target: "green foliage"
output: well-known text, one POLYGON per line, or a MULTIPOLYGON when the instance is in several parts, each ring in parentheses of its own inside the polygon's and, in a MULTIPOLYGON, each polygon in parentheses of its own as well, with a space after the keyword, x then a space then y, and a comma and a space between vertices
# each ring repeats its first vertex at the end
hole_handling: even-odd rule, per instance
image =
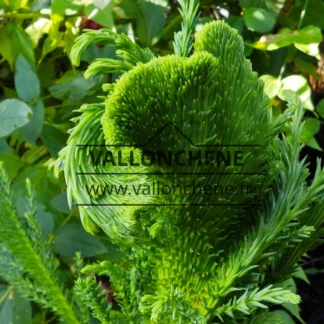
POLYGON ((0 136, 3 137, 10 135, 14 130, 25 125, 29 122, 30 115, 32 114, 32 110, 23 102, 19 100, 15 99, 8 99, 1 102, 0 107, 1 129, 0 136))
POLYGON ((0 267, 0 273, 3 278, 17 289, 20 294, 36 302, 45 307, 50 309, 59 316, 67 323, 78 323, 78 320, 61 287, 57 277, 55 259, 50 245, 47 238, 40 228, 37 222, 37 218, 34 194, 31 188, 30 180, 27 183, 27 190, 29 203, 23 219, 21 220, 14 209, 15 204, 12 200, 12 194, 9 182, 2 169, 1 184, 1 190, 4 194, 1 198, 1 214, 5 216, 1 218, 0 243, 1 248, 0 267))
MULTIPOLYGON (((299 150, 293 130, 289 125, 294 108, 287 109, 285 89, 297 93, 306 112, 298 142, 319 151, 324 147, 320 135, 324 114, 323 101, 317 101, 323 76, 320 71, 322 53, 319 47, 324 27, 322 17, 323 1, 243 0, 210 1, 181 1, 180 8, 172 1, 128 0, 53 0, 0 0, 0 162, 10 179, 10 203, 1 204, 0 222, 4 225, 0 256, 5 260, 0 281, 0 323, 56 323, 63 319, 63 313, 78 317, 78 322, 86 324, 93 323, 88 313, 87 305, 95 318, 107 323, 150 323, 150 315, 163 324, 172 316, 186 324, 190 320, 203 324, 207 316, 203 311, 209 296, 219 296, 212 317, 219 316, 227 323, 236 323, 229 315, 233 312, 237 323, 292 323, 300 319, 298 304, 283 304, 287 311, 266 311, 253 298, 272 296, 280 286, 286 297, 296 301, 289 291, 297 291, 282 284, 287 277, 301 276, 296 265, 302 255, 317 243, 322 233, 322 201, 314 201, 302 215, 285 215, 287 224, 276 223, 284 214, 282 210, 294 207, 294 196, 302 205, 316 193, 316 180, 309 190, 300 176, 286 186, 299 186, 300 197, 293 188, 284 200, 280 200, 279 192, 290 189, 280 185, 299 171, 293 170, 289 174, 284 152, 294 141, 294 150, 299 150), (200 86, 219 69, 218 85, 211 83, 210 102, 222 103, 228 96, 227 107, 233 108, 218 114, 224 120, 219 129, 237 129, 237 134, 224 131, 222 141, 234 139, 240 134, 244 143, 250 134, 268 146, 251 167, 256 168, 266 161, 270 165, 263 179, 252 179, 279 187, 273 197, 254 197, 266 201, 262 221, 277 224, 279 232, 271 230, 278 239, 271 245, 273 238, 261 231, 263 224, 253 223, 254 233, 233 210, 225 210, 218 228, 214 231, 216 239, 202 241, 199 251, 211 256, 205 267, 215 277, 209 291, 192 294, 181 290, 182 283, 173 289, 162 275, 163 271, 171 272, 175 282, 192 280, 189 269, 198 265, 182 259, 191 259, 192 252, 179 256, 177 252, 199 236, 190 237, 190 219, 178 228, 184 214, 169 208, 86 208, 75 208, 73 201, 88 201, 89 195, 82 191, 74 173, 76 161, 87 161, 77 166, 80 170, 103 171, 89 167, 89 150, 75 148, 75 144, 106 144, 101 120, 106 120, 105 133, 109 140, 126 139, 131 143, 153 134, 151 130, 174 117, 195 141, 211 141, 222 133, 209 129, 210 139, 204 136, 204 122, 195 123, 193 116, 167 115, 167 111, 177 112, 180 107, 169 107, 166 100, 174 102, 170 95, 164 95, 157 101, 151 100, 159 91, 161 81, 170 93, 177 89, 178 100, 195 114, 202 112, 201 121, 218 122, 206 105, 192 104, 190 95, 201 97, 194 76, 187 77, 183 69, 190 69, 199 79, 203 70, 200 86), (245 115, 241 122, 228 95, 224 95, 226 88, 237 76, 222 60, 245 62, 240 71, 249 75, 246 87, 257 87, 244 99, 250 102, 257 100, 262 122, 258 126, 251 112, 251 123, 245 115), (224 20, 238 31, 244 41, 230 43, 237 37, 226 27, 214 29, 211 20, 224 20), (58 154, 69 140, 63 152, 67 189, 62 175, 57 170, 58 154), (81 258, 72 259, 78 250, 89 264, 98 262, 103 267, 89 266, 80 275, 81 258), (156 248, 169 232, 179 240, 171 239, 169 247, 156 248), (243 57, 248 57, 264 85, 267 98, 262 95, 262 85, 243 57), (286 135, 287 144, 271 143, 280 130, 286 135), (124 120, 119 112, 127 113, 134 112, 132 120, 124 120), (247 261, 259 266, 244 273, 247 261), (26 188, 26 178, 31 180, 33 195, 26 188), (131 110, 133 104, 141 104, 144 110, 131 110), (109 279, 113 282, 108 294, 108 305, 106 285, 109 279), (69 138, 66 134, 74 122, 75 127, 69 138), (79 274, 75 291, 70 288, 79 274), (178 232, 171 232, 167 226, 176 226, 178 232), (191 90, 181 95, 182 85, 191 90), (95 233, 95 238, 81 228, 80 221, 88 232, 95 233), (236 276, 233 283, 227 278, 231 273, 236 276), (117 91, 127 94, 124 98, 118 98, 117 91), (108 117, 115 125, 109 131, 108 117), (284 206, 281 211, 273 209, 277 204, 284 206), (118 250, 109 240, 123 246, 118 250), (235 45, 236 51, 222 50, 235 45), (281 154, 272 155, 272 146, 281 154), (59 295, 64 302, 57 308, 59 295), (226 292, 226 286, 239 290, 226 292), (106 103, 112 107, 110 112, 105 110, 106 103), (53 288, 55 296, 46 297, 53 288), (10 237, 5 229, 14 229, 10 237), (234 235, 241 227, 239 239, 234 235), (245 316, 246 310, 256 316, 245 316), (234 263, 239 256, 243 263, 234 263), (111 303, 112 293, 116 299, 111 303)), ((177 144, 167 137, 161 148, 177 144)), ((210 220, 218 209, 213 207, 206 218, 210 220)), ((242 110, 247 103, 241 102, 234 105, 242 110)), ((82 185, 89 183, 90 177, 83 177, 82 185)), ((289 97, 296 107, 299 99, 289 97)), ((206 221, 206 230, 215 226, 206 221)), ((145 198, 139 203, 149 203, 151 199, 145 198)), ((135 176, 128 181, 143 181, 135 176)), ((146 177, 147 182, 157 179, 146 177)), ((95 195, 90 199, 99 201, 95 195)))
MULTIPOLYGON (((70 204, 73 200, 81 206, 89 203, 99 205, 95 208, 81 208, 85 227, 92 232, 98 225, 124 253, 126 266, 106 262, 85 268, 84 272, 109 276, 114 286, 114 294, 121 309, 119 315, 131 323, 161 322, 182 323, 204 323, 231 318, 242 324, 257 310, 267 308, 267 304, 298 304, 301 298, 289 289, 271 285, 282 283, 293 274, 295 265, 308 249, 318 241, 324 219, 321 214, 323 209, 324 173, 319 163, 313 183, 307 187, 306 180, 309 172, 304 160, 300 162, 303 107, 297 95, 285 89, 281 94, 289 104, 285 113, 273 118, 269 110, 269 100, 263 93, 262 83, 252 71, 250 63, 245 59, 242 39, 224 23, 208 23, 195 35, 194 54, 187 58, 172 56, 156 58, 145 64, 140 64, 123 74, 112 88, 104 105, 89 105, 79 109, 83 114, 78 119, 78 125, 73 129, 67 146, 60 154, 67 182, 70 204), (253 160, 237 170, 245 174, 262 169, 262 176, 249 176, 249 184, 261 184, 261 191, 244 197, 231 198, 230 202, 242 203, 261 201, 261 206, 234 212, 221 206, 210 206, 209 210, 165 207, 155 207, 163 203, 180 203, 178 196, 141 198, 141 207, 116 208, 111 203, 126 204, 135 199, 128 196, 88 195, 84 185, 93 181, 105 184, 112 181, 125 183, 142 182, 150 183, 158 180, 154 172, 163 173, 166 167, 145 167, 138 176, 130 167, 122 178, 99 180, 93 171, 121 173, 121 166, 90 166, 86 161, 92 143, 100 144, 109 143, 111 152, 118 151, 111 145, 143 143, 171 120, 177 125, 182 125, 181 129, 186 138, 164 137, 146 145, 146 149, 167 151, 171 149, 189 150, 188 136, 195 143, 205 144, 238 143, 244 146, 262 142, 263 149, 255 152, 253 160), (277 136, 286 122, 289 126, 290 140, 277 136), (78 150, 76 144, 87 145, 84 150, 78 150), (247 214, 250 218, 250 225, 244 221, 247 214), (223 126, 227 119, 231 121, 228 127, 223 126), (84 173, 81 179, 76 177, 78 172, 84 173)), ((106 323, 110 316, 115 316, 115 311, 102 307, 102 301, 93 299, 97 288, 94 279, 86 278, 78 282, 79 294, 92 310, 94 316, 106 323)), ((222 176, 216 174, 207 178, 209 184, 222 182, 222 176)), ((79 56, 84 48, 77 42, 71 53, 79 56)), ((227 181, 239 183, 240 177, 229 175, 227 181)), ((278 315, 271 314, 279 324, 283 322, 278 315)), ((231 168, 223 165, 221 171, 228 172, 231 168)), ((181 197, 182 203, 190 200, 181 197)), ((197 196, 201 203, 204 198, 197 196)), ((175 171, 170 166, 167 171, 175 171)), ((140 149, 132 148, 136 152, 140 149)))

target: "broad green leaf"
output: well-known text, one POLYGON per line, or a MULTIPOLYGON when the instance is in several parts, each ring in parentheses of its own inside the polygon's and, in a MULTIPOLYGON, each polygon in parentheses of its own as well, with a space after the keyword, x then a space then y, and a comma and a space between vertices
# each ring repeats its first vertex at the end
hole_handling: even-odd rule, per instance
POLYGON ((27 301, 20 296, 16 291, 11 291, 8 295, 9 286, 0 285, 0 300, 2 297, 6 297, 0 305, 0 324, 32 324, 32 315, 30 302, 27 301))
POLYGON ((308 146, 320 151, 322 151, 322 150, 314 136, 320 131, 321 124, 319 120, 315 118, 305 118, 305 121, 304 126, 301 133, 300 140, 300 141, 308 146))
POLYGON ((319 28, 313 26, 309 26, 299 30, 292 30, 288 28, 284 28, 280 30, 278 34, 274 34, 266 35, 262 36, 259 41, 251 45, 258 49, 271 51, 294 44, 303 49, 306 45, 314 47, 314 44, 319 44, 321 41, 321 32, 319 28))
POLYGON ((68 224, 58 228, 55 232, 55 245, 57 253, 63 256, 70 257, 74 257, 77 252, 81 252, 83 257, 89 257, 101 254, 106 253, 106 248, 100 241, 97 237, 91 235, 84 230, 82 226, 73 224, 68 224))
MULTIPOLYGON (((295 304, 290 304, 286 303, 288 304, 283 304, 283 307, 292 315, 298 319, 301 323, 305 324, 304 320, 301 317, 299 311, 299 306, 295 304)), ((287 323, 285 322, 284 322, 285 324, 287 323)), ((289 321, 288 323, 290 323, 289 321)), ((294 323, 293 321, 292 323, 294 323)))
POLYGON ((316 110, 321 117, 324 118, 324 99, 322 99, 318 104, 316 108, 316 110))
POLYGON ((12 324, 32 324, 32 310, 30 302, 23 298, 15 291, 14 292, 14 306, 13 311, 12 324))
POLYGON ((320 53, 319 46, 316 42, 316 44, 303 45, 305 44, 298 44, 296 43, 294 44, 297 49, 311 56, 313 56, 317 58, 319 61, 321 58, 320 53))
POLYGON ((14 79, 15 81, 15 87, 18 94, 21 99, 27 102, 31 102, 36 100, 40 94, 40 84, 37 76, 35 72, 31 69, 30 65, 26 59, 20 54, 15 63, 15 68, 16 70, 14 79))
POLYGON ((33 114, 30 119, 30 122, 22 128, 22 133, 24 138, 29 142, 34 145, 36 145, 36 141, 37 139, 40 135, 42 131, 45 113, 44 109, 44 105, 42 101, 39 100, 37 103, 30 105, 31 109, 32 107, 33 114))
POLYGON ((67 194, 65 193, 61 193, 59 194, 53 198, 52 199, 50 202, 52 206, 52 207, 61 212, 67 214, 71 212, 71 210, 68 204, 67 198, 67 194))
POLYGON ((273 312, 267 312, 267 311, 263 313, 254 317, 249 322, 249 324, 285 324, 282 319, 279 315, 273 312))
POLYGON ((79 100, 88 94, 89 94, 89 91, 93 89, 97 84, 96 80, 99 78, 92 78, 86 79, 83 77, 78 77, 71 83, 69 99, 73 101, 79 100))
POLYGON ((274 15, 268 11, 264 9, 260 8, 250 7, 245 10, 243 14, 245 24, 250 30, 255 31, 261 33, 266 33, 270 32, 273 28, 274 26, 276 21, 274 15))
POLYGON ((323 151, 323 147, 322 149, 314 136, 310 138, 304 143, 308 146, 314 149, 319 151, 323 151))
POLYGON ((285 2, 285 0, 240 0, 239 2, 241 7, 244 8, 254 7, 259 8, 267 9, 268 11, 272 13, 276 16, 278 15, 284 6, 285 2))
POLYGON ((242 35, 244 28, 244 21, 243 17, 233 16, 229 16, 229 17, 226 21, 231 27, 236 29, 240 35, 241 33, 242 35))
POLYGON ((319 132, 321 124, 319 120, 315 118, 305 118, 304 123, 304 129, 306 129, 310 134, 314 135, 319 132))
POLYGON ((102 10, 111 3, 112 3, 112 0, 93 0, 93 2, 94 6, 101 10, 102 10))
POLYGON ((278 315, 282 320, 284 324, 295 324, 295 322, 291 316, 286 312, 281 310, 276 311, 274 313, 278 315))
POLYGON ((111 28, 114 26, 113 13, 112 11, 113 1, 110 1, 108 5, 104 6, 103 9, 101 9, 93 4, 88 5, 85 9, 85 13, 89 19, 93 20, 104 27, 111 28))
POLYGON ((20 25, 12 22, 5 23, 5 26, 0 28, 0 53, 8 62, 13 69, 13 64, 16 60, 21 53, 31 64, 35 63, 34 57, 32 39, 31 41, 30 37, 20 25))
POLYGON ((0 154, 9 154, 11 153, 11 149, 4 138, 0 138, 0 154))
POLYGON ((5 153, 0 153, 0 157, 1 165, 2 163, 4 168, 7 172, 9 177, 9 179, 14 179, 17 175, 21 168, 24 167, 24 163, 23 162, 18 156, 11 154, 10 153, 12 152, 3 152, 5 153))
POLYGON ((259 78, 264 81, 264 90, 265 92, 268 96, 271 99, 277 96, 281 87, 281 81, 278 79, 270 75, 264 75, 259 78))
POLYGON ((72 14, 77 12, 84 4, 84 3, 88 4, 90 2, 88 1, 84 1, 82 4, 82 0, 78 1, 80 2, 78 4, 77 1, 69 0, 70 1, 64 0, 53 0, 51 6, 52 14, 58 15, 63 17, 64 16, 67 14, 72 14))
POLYGON ((17 99, 8 99, 0 102, 0 137, 4 137, 9 135, 15 130, 27 124, 29 121, 32 114, 32 111, 29 106, 24 103, 24 102, 17 99))
POLYGON ((117 8, 118 16, 124 19, 136 19, 136 33, 140 40, 143 45, 147 47, 152 45, 158 40, 162 33, 165 23, 165 13, 168 2, 164 0, 122 0, 117 4, 117 8))
POLYGON ((38 19, 27 27, 26 31, 30 37, 33 43, 33 47, 35 48, 38 44, 39 40, 43 37, 44 34, 48 33, 52 24, 52 22, 50 19, 44 18, 43 17, 38 19))
POLYGON ((44 123, 42 131, 41 136, 40 136, 43 141, 45 146, 53 157, 57 157, 59 152, 66 144, 67 139, 67 135, 59 130, 57 128, 50 124, 46 123, 44 123))
POLYGON ((41 60, 42 59, 48 54, 57 48, 62 38, 63 33, 59 30, 61 22, 64 18, 61 15, 54 13, 51 16, 51 22, 52 22, 48 31, 48 36, 45 40, 43 48, 41 60))
POLYGON ((28 0, 0 0, 0 8, 6 9, 8 11, 16 11, 17 9, 26 7, 28 0))
POLYGON ((42 9, 47 8, 51 5, 51 0, 37 0, 35 1, 34 1, 31 8, 31 12, 34 12, 42 9))
POLYGON ((315 77, 317 76, 316 68, 315 65, 309 62, 305 61, 298 57, 297 56, 294 60, 294 62, 296 65, 296 66, 300 72, 305 73, 311 75, 315 77))
POLYGON ((8 296, 7 294, 8 290, 9 287, 4 285, 0 285, 0 298, 5 298, 3 302, 0 305, 0 323, 12 323, 13 315, 14 303, 12 294, 11 292, 8 296))
POLYGON ((141 41, 143 45, 148 47, 154 44, 160 37, 164 27, 165 23, 165 13, 167 2, 161 1, 138 0, 138 4, 139 2, 137 17, 136 32, 141 41))
POLYGON ((322 40, 322 35, 321 30, 317 27, 311 25, 297 31, 293 34, 294 42, 296 44, 302 44, 307 45, 317 43, 315 44, 319 44, 322 40))
POLYGON ((14 58, 12 54, 12 41, 9 36, 6 30, 6 27, 2 27, 1 29, 0 27, 0 41, 1 39, 0 46, 0 53, 2 57, 6 60, 7 60, 11 67, 13 66, 14 58))
POLYGON ((303 21, 303 25, 301 26, 314 25, 318 27, 322 30, 324 29, 324 21, 323 17, 324 7, 324 3, 323 1, 315 0, 309 0, 303 21))
MULTIPOLYGON (((311 89, 306 78, 302 76, 298 75, 292 75, 287 77, 282 80, 282 85, 283 85, 281 90, 289 89, 295 92, 299 95, 304 107, 310 110, 314 110, 314 107, 311 100, 311 89)), ((279 92, 279 96, 282 97, 280 93, 279 92)))

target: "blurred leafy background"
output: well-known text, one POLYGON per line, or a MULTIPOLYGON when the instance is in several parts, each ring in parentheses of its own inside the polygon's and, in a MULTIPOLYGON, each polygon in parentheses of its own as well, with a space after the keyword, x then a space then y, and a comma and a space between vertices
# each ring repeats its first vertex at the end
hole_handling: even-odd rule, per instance
MULTIPOLYGON (((58 153, 65 145, 67 138, 67 131, 72 127, 71 118, 75 117, 75 111, 81 104, 99 101, 97 97, 104 95, 101 85, 119 77, 115 74, 84 79, 83 74, 85 67, 97 57, 115 57, 115 47, 93 46, 85 51, 79 69, 72 66, 69 57, 74 40, 85 29, 110 28, 119 33, 125 33, 134 41, 153 50, 158 55, 172 54, 173 33, 180 29, 181 20, 176 0, 0 0, 0 163, 9 173, 19 214, 23 216, 27 205, 25 181, 28 177, 36 191, 36 205, 39 225, 47 234, 54 247, 61 276, 70 287, 77 273, 74 255, 79 250, 85 258, 118 260, 121 256, 103 235, 95 237, 85 232, 79 222, 77 209, 70 210, 67 203, 64 180, 58 170, 56 161, 58 153)), ((317 156, 323 158, 324 136, 323 126, 324 114, 324 45, 323 41, 324 19, 324 1, 320 0, 201 0, 201 15, 196 26, 197 31, 204 24, 213 20, 225 20, 242 35, 245 43, 245 53, 265 84, 265 90, 273 106, 273 113, 277 114, 286 107, 280 96, 283 89, 291 89, 299 94, 306 110, 305 125, 302 135, 302 142, 306 145, 302 153, 309 156, 311 167, 315 165, 317 156)), ((283 315, 288 323, 324 323, 324 262, 320 247, 305 258, 304 273, 302 269, 295 282, 289 282, 293 289, 298 289, 304 301, 300 307, 288 307, 283 315)), ((9 285, 3 279, 0 283, 0 324, 54 323, 57 319, 36 304, 27 302, 9 285)))

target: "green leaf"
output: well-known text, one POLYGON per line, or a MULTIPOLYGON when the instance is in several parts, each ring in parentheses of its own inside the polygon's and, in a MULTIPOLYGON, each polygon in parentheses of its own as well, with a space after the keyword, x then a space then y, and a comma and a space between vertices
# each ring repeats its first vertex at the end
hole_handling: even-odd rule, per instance
POLYGON ((281 81, 278 79, 270 75, 264 75, 259 78, 264 81, 265 85, 264 86, 264 90, 265 92, 268 96, 271 99, 277 96, 281 87, 281 81))
POLYGON ((240 6, 243 8, 255 7, 256 8, 262 8, 267 10, 276 16, 278 15, 284 6, 285 2, 285 0, 240 0, 240 6))
POLYGON ((94 6, 101 10, 102 10, 111 3, 113 2, 110 0, 93 0, 93 2, 94 6))
POLYGON ((28 0, 1 0, 0 3, 0 8, 3 8, 8 10, 9 11, 15 11, 20 8, 24 8, 28 2, 28 0))
POLYGON ((42 131, 45 113, 44 109, 44 105, 42 101, 39 100, 38 102, 29 106, 32 108, 33 114, 30 119, 30 122, 22 128, 22 133, 25 140, 34 145, 36 145, 36 140, 40 135, 42 131))
POLYGON ((226 21, 231 27, 236 29, 240 35, 241 33, 242 35, 244 28, 244 22, 243 17, 233 16, 235 15, 230 15, 226 21))
POLYGON ((12 291, 7 295, 8 290, 9 286, 0 285, 0 300, 2 297, 6 297, 0 305, 0 323, 7 324, 32 324, 32 314, 30 302, 27 301, 20 296, 16 291, 12 291))
POLYGON ((297 270, 295 271, 293 275, 294 277, 306 282, 306 283, 310 284, 310 282, 304 270, 301 266, 298 266, 297 270))
POLYGON ((317 76, 316 68, 314 64, 308 62, 303 60, 298 57, 297 56, 294 60, 294 64, 295 63, 298 70, 303 73, 309 74, 315 77, 317 76))
POLYGON ((167 2, 159 1, 139 0, 138 4, 139 2, 137 17, 136 32, 141 41, 143 45, 149 47, 157 41, 161 35, 165 24, 165 13, 167 2))
POLYGON ((11 67, 13 67, 13 64, 21 53, 31 64, 35 64, 32 41, 30 37, 20 25, 12 22, 7 22, 4 27, 0 28, 0 40, 1 38, 0 47, 0 54, 7 60, 11 67))
POLYGON ((3 302, 0 305, 0 323, 10 323, 12 322, 13 314, 14 303, 13 299, 10 294, 7 297, 8 288, 10 287, 3 285, 1 285, 0 288, 0 298, 5 298, 3 302))
POLYGON ((31 324, 32 322, 32 311, 30 302, 21 297, 15 290, 14 292, 14 304, 13 313, 12 324, 31 324))
POLYGON ((29 106, 20 100, 16 99, 8 99, 0 102, 0 137, 4 137, 9 135, 15 130, 25 125, 29 122, 30 116, 32 115, 32 111, 29 106))
POLYGON ((49 53, 55 50, 58 46, 62 38, 63 33, 61 32, 60 31, 60 26, 61 22, 63 19, 63 17, 57 14, 53 13, 51 16, 51 24, 48 32, 48 36, 45 40, 42 52, 42 56, 41 59, 42 59, 49 53))
POLYGON ((317 26, 318 27, 322 30, 324 29, 324 21, 323 17, 324 7, 324 3, 323 1, 313 0, 309 0, 308 4, 307 9, 305 12, 305 16, 304 17, 302 26, 313 25, 317 26))
MULTIPOLYGON (((301 317, 299 311, 299 306, 295 304, 291 304, 286 303, 288 304, 283 304, 283 307, 287 310, 288 310, 290 314, 297 318, 300 322, 304 324, 305 323, 303 319, 301 317)), ((293 323, 294 323, 294 321, 290 322, 293 323)), ((284 322, 285 324, 287 323, 285 322, 284 322)), ((289 321, 288 323, 290 323, 289 321)))
POLYGON ((320 129, 321 124, 319 120, 315 118, 305 118, 305 123, 301 133, 300 140, 301 142, 306 144, 307 146, 311 147, 320 151, 322 150, 321 148, 314 137, 314 135, 318 133, 320 129))
POLYGON ((53 125, 46 123, 44 123, 42 131, 41 136, 40 136, 49 152, 50 152, 52 156, 57 157, 59 151, 65 146, 67 138, 67 135, 63 133, 55 127, 53 125))
POLYGON ((31 12, 33 12, 38 11, 42 9, 47 8, 51 5, 51 0, 38 0, 34 1, 31 8, 31 12))
POLYGON ((65 16, 67 10, 73 10, 78 11, 83 5, 81 0, 80 1, 80 3, 77 3, 77 1, 69 0, 70 1, 64 0, 53 0, 50 8, 51 8, 53 14, 56 14, 62 16, 62 17, 65 16))
POLYGON ((298 75, 290 75, 282 80, 282 85, 283 85, 280 93, 279 94, 279 95, 282 99, 281 91, 287 89, 292 90, 292 91, 297 93, 299 96, 305 108, 310 110, 314 110, 314 108, 313 104, 311 100, 311 89, 306 78, 302 76, 298 75))
POLYGON ((9 179, 14 179, 17 175, 19 171, 24 165, 24 164, 20 158, 17 156, 12 154, 11 155, 9 151, 8 153, 0 153, 0 160, 9 177, 9 179))
POLYGON ((89 19, 93 20, 104 27, 111 28, 114 26, 114 22, 112 9, 113 5, 113 1, 110 1, 108 5, 104 6, 102 9, 98 7, 93 4, 88 5, 85 9, 85 13, 89 19))
POLYGON ((266 33, 270 32, 273 28, 275 24, 276 21, 274 15, 268 11, 264 9, 251 7, 252 8, 247 8, 244 12, 243 16, 245 24, 250 30, 255 31, 261 33, 266 33))
POLYGON ((319 120, 315 118, 305 118, 305 122, 304 127, 310 134, 314 135, 319 132, 321 124, 319 120))
POLYGON ((71 212, 71 210, 68 204, 67 198, 67 194, 65 193, 61 193, 53 198, 51 201, 51 203, 52 207, 61 212, 67 214, 71 212))
POLYGON ((91 257, 97 255, 102 254, 106 252, 106 248, 100 241, 97 237, 91 235, 84 230, 81 226, 73 224, 68 224, 58 228, 55 232, 55 245, 57 253, 63 256, 70 257, 74 257, 77 252, 81 252, 83 257, 91 257))
POLYGON ((314 47, 314 44, 319 44, 321 41, 321 30, 317 27, 312 26, 308 26, 303 29, 299 30, 292 30, 288 28, 284 28, 279 31, 278 34, 262 36, 259 41, 250 45, 258 49, 271 51, 276 50, 283 47, 289 46, 292 44, 296 44, 296 46, 302 49, 307 45, 314 47))
POLYGON ((301 29, 294 34, 294 43, 301 44, 312 44, 316 43, 317 44, 321 43, 322 39, 322 35, 321 30, 317 27, 311 25, 301 29))
POLYGON ((265 312, 253 317, 251 321, 249 321, 249 324, 285 324, 279 315, 274 312, 265 312))
POLYGON ((38 19, 31 24, 26 28, 26 31, 30 37, 33 43, 33 47, 35 48, 38 44, 40 39, 44 36, 44 34, 49 32, 50 26, 52 25, 52 21, 49 19, 43 17, 38 19))
POLYGON ((284 324, 295 324, 295 322, 292 318, 287 312, 281 310, 277 310, 279 311, 272 312, 278 315, 282 320, 284 324))
POLYGON ((4 154, 9 154, 11 153, 11 149, 4 138, 0 138, 0 154, 6 153, 4 154))
POLYGON ((316 110, 321 117, 324 118, 324 99, 322 99, 318 104, 316 108, 316 110))
POLYGON ((35 72, 31 69, 30 65, 26 59, 20 54, 15 63, 15 67, 16 71, 14 79, 15 81, 15 87, 18 94, 21 99, 27 102, 35 101, 39 97, 40 93, 40 84, 37 76, 35 72))
POLYGON ((315 137, 312 137, 310 138, 304 143, 308 146, 319 151, 323 151, 323 150, 318 143, 315 137))

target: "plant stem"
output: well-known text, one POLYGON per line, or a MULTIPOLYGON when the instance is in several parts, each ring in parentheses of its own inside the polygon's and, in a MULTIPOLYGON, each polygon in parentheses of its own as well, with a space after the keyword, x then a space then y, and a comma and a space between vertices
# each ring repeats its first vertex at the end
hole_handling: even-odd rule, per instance
POLYGON ((12 12, 8 12, 6 13, 0 14, 0 20, 1 18, 6 19, 13 19, 24 20, 38 18, 42 17, 46 17, 46 18, 50 17, 50 14, 34 13, 28 13, 28 14, 12 12))
POLYGON ((303 22, 307 9, 309 2, 309 0, 305 0, 304 6, 302 11, 301 14, 299 23, 298 28, 299 30, 301 27, 303 22))
POLYGON ((5 301, 5 299, 9 296, 13 289, 13 286, 9 286, 7 290, 4 294, 0 299, 0 304, 5 301))

